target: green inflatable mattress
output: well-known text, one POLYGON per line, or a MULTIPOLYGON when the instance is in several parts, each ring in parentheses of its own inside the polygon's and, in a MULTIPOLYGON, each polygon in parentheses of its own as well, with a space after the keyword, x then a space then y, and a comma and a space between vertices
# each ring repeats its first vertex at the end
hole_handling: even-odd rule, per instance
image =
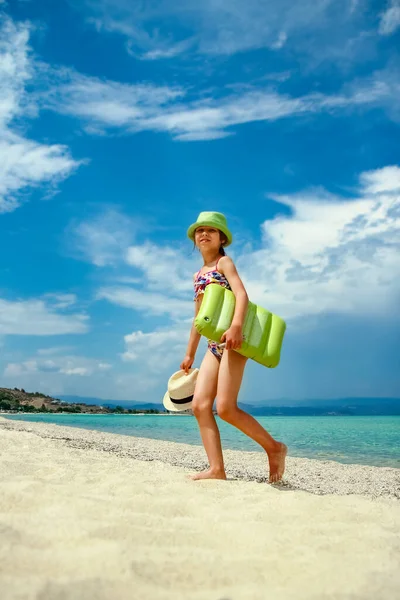
MULTIPOLYGON (((253 303, 249 302, 243 327, 244 340, 241 347, 237 352, 269 368, 274 368, 279 364, 281 350, 286 324, 282 318, 253 303)), ((233 292, 217 284, 209 284, 206 288, 200 308, 194 322, 197 331, 203 336, 216 342, 220 342, 222 334, 229 328, 233 318, 235 306, 235 297, 233 292)))

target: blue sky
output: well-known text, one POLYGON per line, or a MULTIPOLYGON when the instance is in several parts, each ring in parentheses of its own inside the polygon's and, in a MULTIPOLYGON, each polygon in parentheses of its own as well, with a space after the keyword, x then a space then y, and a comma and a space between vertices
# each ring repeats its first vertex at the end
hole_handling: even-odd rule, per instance
MULTIPOLYGON (((178 369, 185 352, 193 310, 191 274, 202 265, 185 232, 202 209, 225 212, 236 241, 229 250, 252 300, 286 318, 288 326, 279 367, 271 371, 249 361, 241 394, 242 401, 256 404, 265 400, 399 395, 400 200, 399 101, 400 2, 396 0, 279 0, 204 0, 200 3, 193 0, 61 0, 55 4, 39 0, 0 0, 0 385, 59 395, 69 394, 120 400, 161 401, 169 374, 178 369)), ((194 365, 199 366, 206 345, 202 342, 194 365)))

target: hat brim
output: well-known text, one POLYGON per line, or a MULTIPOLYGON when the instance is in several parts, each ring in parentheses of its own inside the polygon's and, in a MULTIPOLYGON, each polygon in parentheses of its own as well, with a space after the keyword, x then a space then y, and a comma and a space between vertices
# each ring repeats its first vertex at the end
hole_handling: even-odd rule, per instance
POLYGON ((164 396, 163 400, 163 404, 165 408, 169 411, 174 412, 179 412, 190 409, 192 406, 192 400, 183 404, 177 404, 172 401, 169 395, 168 391, 167 391, 164 396))
POLYGON ((193 241, 195 236, 195 230, 199 227, 204 226, 213 227, 221 231, 226 237, 228 241, 224 244, 224 248, 225 247, 229 246, 232 242, 233 237, 232 234, 228 228, 215 223, 214 221, 206 219, 193 223, 188 229, 187 232, 188 237, 193 241))

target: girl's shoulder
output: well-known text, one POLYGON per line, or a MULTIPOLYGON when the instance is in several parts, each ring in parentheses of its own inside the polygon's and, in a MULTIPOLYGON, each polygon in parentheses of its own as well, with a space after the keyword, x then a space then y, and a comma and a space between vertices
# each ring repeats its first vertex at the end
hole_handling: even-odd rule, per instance
POLYGON ((224 254, 218 261, 218 270, 224 273, 224 269, 229 268, 229 266, 234 265, 233 261, 232 260, 229 256, 225 255, 224 254))

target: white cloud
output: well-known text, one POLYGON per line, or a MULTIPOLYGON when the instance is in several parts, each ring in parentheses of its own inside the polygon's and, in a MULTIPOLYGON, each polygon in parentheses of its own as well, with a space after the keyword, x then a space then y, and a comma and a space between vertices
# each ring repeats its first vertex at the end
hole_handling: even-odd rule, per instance
POLYGON ((63 293, 48 293, 43 296, 48 299, 52 302, 55 308, 60 309, 71 307, 73 305, 77 303, 77 298, 75 294, 63 293))
MULTIPOLYGON (((9 387, 22 387, 30 392, 36 390, 57 397, 63 395, 94 396, 107 399, 142 399, 137 396, 139 389, 145 391, 160 384, 159 378, 153 376, 151 381, 135 370, 130 363, 127 373, 116 371, 114 364, 100 358, 93 358, 68 352, 68 348, 63 352, 62 348, 55 347, 52 354, 51 348, 46 349, 46 354, 40 351, 21 360, 18 352, 18 360, 12 356, 3 362, 2 385, 9 387)), ((118 360, 119 365, 124 365, 123 361, 118 360)))
POLYGON ((118 283, 123 284, 128 284, 141 285, 142 281, 139 277, 122 276, 118 277, 118 275, 115 279, 118 283))
POLYGON ((86 377, 96 374, 98 378, 99 373, 110 370, 113 366, 108 363, 100 362, 95 359, 91 359, 86 357, 70 355, 64 356, 55 355, 50 359, 43 359, 38 352, 37 355, 19 363, 11 362, 6 365, 4 372, 5 377, 13 377, 18 376, 22 377, 34 374, 56 374, 69 377, 73 376, 86 377))
POLYGON ((161 109, 184 94, 183 89, 164 86, 159 86, 149 83, 127 84, 85 76, 67 69, 52 72, 52 81, 49 82, 50 88, 41 98, 41 102, 44 107, 55 110, 63 114, 76 116, 87 122, 95 131, 102 132, 103 128, 115 128, 126 127, 133 131, 142 129, 140 122, 150 114, 156 113, 161 109))
POLYGON ((388 3, 388 8, 380 14, 379 33, 382 35, 390 35, 394 33, 400 26, 400 0, 390 0, 388 3))
POLYGON ((55 307, 50 305, 43 300, 36 299, 16 301, 9 301, 4 299, 0 299, 0 334, 15 335, 30 335, 41 336, 65 334, 80 334, 88 331, 87 316, 83 314, 65 314, 58 312, 55 307))
POLYGON ((291 115, 296 115, 309 111, 310 107, 301 99, 293 99, 270 92, 251 91, 240 96, 233 96, 218 100, 209 99, 208 104, 203 100, 197 105, 181 106, 153 117, 149 116, 147 126, 152 129, 159 130, 165 130, 181 139, 188 139, 189 134, 193 140, 200 139, 214 138, 216 133, 221 132, 223 137, 226 133, 225 129, 231 126, 256 121, 273 121, 291 115))
POLYGON ((39 356, 51 356, 59 354, 64 354, 67 352, 71 351, 73 348, 70 346, 53 346, 53 347, 38 349, 37 354, 39 356))
POLYGON ((73 224, 67 228, 66 237, 70 251, 75 257, 87 260, 97 266, 102 267, 111 265, 122 260, 125 252, 134 238, 139 223, 138 219, 134 220, 124 215, 115 208, 110 208, 91 219, 77 224, 73 224))
POLYGON ((340 313, 362 316, 384 317, 396 309, 400 292, 400 195, 398 181, 400 169, 396 167, 388 167, 365 173, 360 176, 361 187, 358 198, 348 199, 332 197, 321 191, 274 198, 292 208, 292 214, 287 217, 281 216, 263 223, 262 230, 265 248, 241 257, 238 263, 242 269, 249 294, 254 301, 287 318, 298 318, 315 314, 340 313))
POLYGON ((188 142, 193 141, 203 141, 221 139, 228 137, 234 134, 233 132, 213 130, 214 129, 207 129, 204 131, 200 131, 198 130, 186 133, 178 134, 174 136, 174 139, 178 141, 188 142))
POLYGON ((350 13, 352 13, 356 12, 359 7, 360 3, 364 2, 362 1, 364 0, 351 0, 350 5, 350 13))
POLYGON ((222 138, 232 134, 232 127, 258 121, 274 121, 284 118, 327 112, 334 113, 351 109, 379 106, 397 111, 398 84, 394 73, 382 71, 348 85, 337 93, 330 95, 316 93, 295 97, 279 93, 271 85, 254 87, 248 86, 231 91, 217 98, 212 96, 195 98, 188 96, 183 89, 162 88, 148 85, 131 85, 99 80, 66 72, 71 79, 69 83, 55 85, 52 93, 47 95, 45 101, 47 107, 64 114, 74 115, 82 120, 86 131, 94 134, 119 130, 132 133, 144 131, 167 132, 179 141, 207 140, 222 138))
MULTIPOLYGON (((188 320, 178 321, 165 327, 161 327, 151 332, 134 331, 124 337, 125 351, 121 356, 122 362, 129 364, 129 372, 117 376, 116 383, 119 388, 119 393, 129 393, 129 382, 134 379, 134 389, 148 393, 152 391, 153 401, 157 401, 153 389, 159 389, 159 402, 161 402, 164 389, 171 374, 179 369, 186 352, 192 321, 188 320)), ((197 354, 196 367, 200 364, 201 358, 206 348, 206 341, 202 337, 197 354)))
MULTIPOLYGON (((170 326, 162 328, 152 332, 144 333, 139 330, 125 336, 124 339, 126 350, 121 356, 123 362, 133 362, 139 364, 146 363, 148 371, 165 371, 170 365, 183 359, 185 350, 187 346, 191 323, 186 321, 179 321, 170 326)), ((178 363, 176 369, 180 368, 178 363)))
POLYGON ((146 314, 158 316, 167 314, 173 319, 177 320, 183 316, 190 316, 193 312, 193 302, 179 298, 171 297, 166 294, 148 292, 126 287, 104 287, 98 291, 97 296, 99 300, 104 299, 116 305, 136 310, 146 314))
POLYGON ((96 298, 106 300, 117 305, 133 309, 150 316, 169 315, 172 320, 176 321, 184 317, 189 317, 193 315, 193 289, 192 278, 194 273, 198 268, 198 256, 188 257, 186 252, 178 247, 158 246, 150 241, 143 244, 130 246, 127 250, 124 257, 127 264, 141 272, 141 277, 137 280, 133 279, 134 287, 122 286, 105 286, 98 291, 96 298), (172 281, 173 285, 168 285, 167 281, 172 281))
POLYGON ((77 8, 89 10, 90 20, 98 29, 120 34, 128 40, 128 49, 137 55, 141 52, 143 58, 163 58, 184 53, 193 48, 203 55, 228 55, 253 49, 267 47, 274 49, 281 49, 288 38, 296 40, 306 37, 308 43, 303 47, 311 53, 310 37, 322 37, 327 41, 333 35, 332 30, 351 30, 352 21, 358 16, 354 0, 350 3, 342 0, 281 0, 278 4, 272 0, 248 0, 245 5, 241 0, 222 1, 218 0, 156 0, 150 3, 139 3, 126 0, 87 0, 83 3, 70 0, 77 8), (184 30, 185 34, 175 37, 176 32, 184 30))
POLYGON ((108 363, 105 363, 101 362, 99 363, 98 363, 97 367, 99 371, 107 371, 112 368, 112 365, 108 363))
POLYGON ((364 189, 364 193, 373 194, 400 192, 400 167, 393 165, 376 170, 362 173, 360 177, 360 181, 364 189))
POLYGON ((89 375, 89 371, 87 368, 81 367, 75 367, 73 368, 69 368, 61 369, 59 372, 63 374, 70 375, 86 376, 89 375))
POLYGON ((0 16, 0 131, 16 117, 25 111, 29 108, 29 99, 25 90, 25 85, 33 77, 33 68, 31 63, 30 50, 28 44, 30 30, 26 24, 16 24, 10 19, 0 16))
POLYGON ((134 56, 143 60, 147 60, 152 61, 156 60, 173 58, 187 51, 192 47, 195 42, 195 38, 189 38, 188 40, 184 40, 175 44, 169 45, 168 43, 164 46, 160 46, 152 50, 150 50, 141 55, 135 50, 135 46, 134 42, 130 41, 127 44, 128 52, 134 56))
POLYGON ((128 265, 140 273, 134 277, 126 276, 116 277, 117 281, 126 285, 115 285, 105 286, 97 291, 97 300, 106 300, 116 305, 157 316, 166 314, 175 320, 183 315, 191 315, 193 311, 193 302, 192 277, 198 266, 195 255, 189 257, 177 247, 159 246, 150 242, 127 246, 135 227, 119 212, 116 219, 110 219, 104 214, 92 221, 88 221, 78 228, 80 240, 86 246, 80 248, 88 260, 99 266, 110 264, 128 265), (166 282, 166 272, 169 280, 174 282, 169 295, 165 296, 166 282), (118 227, 118 223, 130 225, 126 229, 126 237, 123 233, 123 227, 118 227), (114 235, 118 235, 120 243, 115 243, 114 235))
POLYGON ((11 19, 3 18, 0 22, 0 213, 14 211, 20 204, 24 195, 29 189, 47 184, 53 190, 58 183, 73 172, 81 164, 73 160, 67 147, 62 145, 46 145, 27 139, 15 130, 17 123, 21 128, 21 118, 34 115, 36 109, 25 89, 27 83, 34 78, 35 72, 28 42, 29 38, 29 27, 24 23, 15 24, 11 19))
POLYGON ((173 288, 174 292, 177 296, 186 295, 191 291, 191 282, 193 274, 198 270, 198 256, 189 257, 179 246, 171 247, 166 246, 160 247, 153 243, 147 242, 141 245, 130 246, 127 251, 125 258, 127 264, 134 267, 142 272, 146 282, 148 289, 161 291, 165 289, 166 285, 166 275, 168 272, 168 279, 173 282, 173 288))
POLYGON ((13 211, 19 206, 23 198, 22 193, 30 188, 41 186, 45 184, 50 184, 52 189, 70 174, 79 164, 70 157, 68 149, 64 146, 57 145, 47 146, 18 136, 8 131, 0 131, 0 213, 13 211))
POLYGON ((18 377, 24 374, 37 372, 37 365, 36 361, 25 361, 22 363, 11 363, 7 364, 3 374, 6 377, 18 377))

